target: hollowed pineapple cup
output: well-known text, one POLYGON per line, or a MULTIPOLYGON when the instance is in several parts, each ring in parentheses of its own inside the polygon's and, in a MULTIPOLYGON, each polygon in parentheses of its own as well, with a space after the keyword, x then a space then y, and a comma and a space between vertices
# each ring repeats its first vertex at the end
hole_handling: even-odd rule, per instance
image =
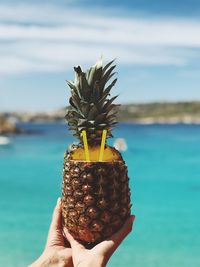
POLYGON ((127 173, 127 168, 123 160, 108 162, 90 162, 65 159, 63 172, 62 195, 62 215, 63 227, 66 227, 73 237, 83 244, 95 244, 109 237, 120 228, 130 214, 130 191, 128 183, 129 179, 127 173))

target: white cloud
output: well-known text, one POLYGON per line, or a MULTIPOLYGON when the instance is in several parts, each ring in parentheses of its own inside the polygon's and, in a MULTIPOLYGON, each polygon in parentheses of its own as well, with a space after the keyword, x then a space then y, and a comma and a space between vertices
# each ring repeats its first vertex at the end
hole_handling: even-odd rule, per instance
POLYGON ((65 70, 78 62, 83 63, 93 62, 101 53, 110 58, 117 57, 121 63, 128 64, 167 65, 177 65, 182 66, 188 64, 195 59, 199 52, 190 51, 192 47, 200 48, 200 20, 196 21, 187 19, 177 19, 167 18, 163 19, 143 18, 119 18, 113 15, 102 15, 96 10, 89 11, 71 8, 66 9, 56 8, 52 6, 13 6, 5 5, 0 7, 0 62, 3 62, 0 67, 0 73, 6 74, 36 71, 60 71, 65 70))
MULTIPOLYGON (((77 25, 70 21, 67 25, 41 26, 34 25, 30 26, 18 25, 12 25, 0 24, 0 40, 35 40, 58 41, 90 42, 95 44, 98 43, 112 44, 129 45, 154 45, 165 46, 196 47, 200 47, 200 21, 180 20, 159 20, 145 19, 141 20, 137 19, 113 19, 108 17, 96 19, 95 27, 88 22, 93 23, 92 18, 86 23, 85 15, 83 12, 82 16, 82 20, 86 24, 82 25, 77 25)), ((81 22, 81 17, 79 17, 79 22, 81 22)))
POLYGON ((0 72, 5 74, 14 73, 20 73, 34 71, 34 72, 41 71, 65 71, 70 69, 78 63, 89 65, 94 63, 94 60, 102 54, 106 56, 106 58, 111 59, 116 57, 119 64, 133 64, 156 65, 172 65, 183 66, 189 61, 193 54, 162 48, 144 47, 135 46, 133 50, 131 46, 126 49, 120 46, 104 45, 85 45, 73 43, 62 43, 32 42, 22 41, 24 42, 19 42, 0 45, 0 56, 2 64, 0 68, 0 72), (5 53, 6 51, 10 52, 5 53))
POLYGON ((51 64, 53 63, 47 63, 36 61, 30 60, 30 59, 12 55, 11 56, 7 55, 6 56, 2 55, 0 57, 1 62, 0 67, 0 73, 9 75, 12 74, 18 74, 32 72, 46 71, 51 72, 56 70, 57 71, 63 71, 63 67, 65 67, 60 64, 55 64, 57 63, 51 64))

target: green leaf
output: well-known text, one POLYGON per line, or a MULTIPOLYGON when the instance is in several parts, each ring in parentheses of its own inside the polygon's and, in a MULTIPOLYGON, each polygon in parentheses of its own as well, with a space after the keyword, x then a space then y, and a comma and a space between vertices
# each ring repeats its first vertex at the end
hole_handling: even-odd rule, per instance
POLYGON ((80 105, 80 107, 79 107, 81 111, 85 118, 86 117, 88 116, 89 108, 88 102, 87 102, 83 100, 81 100, 80 105))
POLYGON ((114 119, 109 119, 108 122, 111 127, 119 122, 117 120, 116 118, 112 118, 114 119))
POLYGON ((98 100, 97 106, 99 110, 102 110, 102 106, 103 107, 107 97, 105 94, 99 101, 98 100))
POLYGON ((65 118, 68 120, 72 118, 73 117, 72 110, 70 109, 68 109, 66 113, 65 118))
POLYGON ((80 66, 76 66, 78 67, 74 67, 75 72, 79 75, 82 73, 82 70, 80 66))
POLYGON ((114 79, 110 85, 103 91, 103 95, 106 96, 108 96, 112 88, 116 83, 117 82, 117 78, 115 79, 114 79))
POLYGON ((89 71, 88 84, 92 87, 93 87, 96 81, 100 81, 102 77, 102 60, 98 60, 95 65, 91 67, 89 71))
POLYGON ((71 112, 73 116, 77 118, 84 119, 84 116, 75 110, 71 110, 73 111, 71 112))
POLYGON ((88 81, 88 85, 89 83, 89 79, 91 71, 92 68, 91 68, 87 70, 86 73, 86 78, 88 81))
POLYGON ((107 79, 106 83, 117 73, 115 72, 113 73, 111 73, 107 79))
POLYGON ((113 136, 111 132, 110 131, 107 135, 107 138, 112 138, 113 136))
POLYGON ((70 97, 69 102, 72 107, 76 109, 77 109, 77 104, 74 102, 72 97, 70 97))
POLYGON ((100 95, 100 92, 99 81, 95 81, 92 94, 91 97, 91 101, 96 104, 98 103, 100 95))
POLYGON ((107 115, 106 118, 106 122, 108 120, 109 121, 111 119, 116 119, 116 116, 118 112, 116 112, 110 115, 107 115))
POLYGON ((113 66, 111 68, 107 70, 107 72, 103 74, 101 82, 102 87, 104 87, 108 80, 116 73, 112 74, 112 76, 110 76, 112 72, 116 66, 116 65, 113 66))
POLYGON ((105 120, 107 113, 103 113, 99 115, 95 118, 95 122, 97 123, 100 123, 105 120))
POLYGON ((95 120, 95 119, 99 113, 99 112, 96 106, 94 104, 93 106, 89 111, 88 116, 88 120, 95 120))
POLYGON ((69 119, 68 125, 71 126, 77 126, 77 120, 73 119, 71 119, 70 121, 69 119))
POLYGON ((78 124, 78 126, 82 126, 87 124, 87 119, 79 119, 78 122, 77 126, 78 124))
POLYGON ((110 125, 110 123, 117 122, 116 116, 114 117, 109 118, 106 120, 110 125))
POLYGON ((83 111, 80 109, 81 105, 81 100, 76 94, 72 94, 73 103, 76 105, 76 108, 74 108, 76 111, 83 115, 85 115, 81 112, 83 111))
POLYGON ((77 127, 69 127, 69 130, 76 131, 77 129, 77 127))
POLYGON ((93 87, 92 86, 93 82, 94 77, 93 79, 95 71, 95 67, 93 66, 89 69, 88 78, 88 82, 89 86, 93 87))
POLYGON ((81 90, 84 100, 89 101, 91 91, 90 87, 86 78, 86 75, 83 71, 80 76, 80 84, 81 90))
POLYGON ((76 67, 74 67, 74 69, 77 75, 76 77, 77 83, 77 85, 79 89, 80 95, 81 95, 83 99, 88 101, 90 96, 90 87, 86 78, 86 75, 82 70, 80 66, 76 67))
POLYGON ((114 58, 113 60, 106 64, 103 69, 103 73, 107 72, 106 71, 112 64, 115 60, 114 58))
POLYGON ((74 81, 70 81, 66 80, 66 82, 70 88, 71 89, 76 90, 76 87, 74 83, 72 82, 74 81))
POLYGON ((89 125, 93 126, 95 124, 95 120, 90 120, 88 121, 89 125))
POLYGON ((84 127, 79 127, 77 128, 79 133, 80 133, 87 128, 83 126, 84 127))
MULTIPOLYGON (((81 138, 79 134, 78 133, 74 133, 73 136, 78 137, 81 141, 81 138)), ((76 129, 76 131, 77 131, 77 130, 76 129)))
MULTIPOLYGON (((113 97, 106 102, 103 108, 104 112, 107 112, 108 107, 112 104, 112 102, 119 96, 117 95, 113 97)), ((112 108, 115 106, 111 106, 112 108)))
POLYGON ((115 104, 112 104, 108 106, 105 111, 107 114, 108 115, 110 115, 114 113, 115 108, 115 104))

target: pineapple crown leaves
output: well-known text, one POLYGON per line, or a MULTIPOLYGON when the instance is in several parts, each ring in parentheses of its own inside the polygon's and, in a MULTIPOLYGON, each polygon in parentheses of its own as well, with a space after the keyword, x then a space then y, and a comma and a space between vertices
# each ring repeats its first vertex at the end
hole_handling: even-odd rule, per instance
POLYGON ((71 90, 71 96, 69 100, 70 106, 67 111, 66 118, 70 127, 70 130, 74 131, 74 135, 78 137, 82 143, 81 131, 86 129, 89 144, 98 143, 101 141, 101 137, 103 129, 107 129, 107 137, 112 137, 111 129, 117 124, 116 117, 117 114, 116 109, 117 105, 113 103, 117 96, 110 98, 110 93, 117 81, 117 78, 111 81, 116 72, 113 72, 117 65, 113 65, 114 60, 110 61, 103 67, 102 59, 101 57, 86 73, 82 71, 81 66, 74 67, 75 75, 75 81, 66 81, 71 90))

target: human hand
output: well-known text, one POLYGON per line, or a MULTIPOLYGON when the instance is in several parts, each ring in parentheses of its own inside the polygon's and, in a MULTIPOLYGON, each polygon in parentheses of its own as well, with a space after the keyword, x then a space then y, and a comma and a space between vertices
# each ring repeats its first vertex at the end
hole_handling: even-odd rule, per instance
POLYGON ((48 236, 46 244, 44 251, 40 257, 32 264, 28 267, 56 267, 60 266, 65 267, 73 267, 72 260, 72 251, 69 245, 69 243, 66 244, 63 236, 62 230, 61 219, 61 199, 59 198, 53 213, 52 220, 49 230, 48 236))
POLYGON ((131 232, 133 223, 135 218, 135 216, 131 215, 127 220, 119 231, 106 240, 101 242, 91 249, 86 249, 85 247, 72 237, 72 235, 66 230, 68 229, 64 229, 64 231, 66 238, 70 243, 72 250, 72 256, 74 267, 105 267, 109 259, 114 252, 128 234, 131 232))

